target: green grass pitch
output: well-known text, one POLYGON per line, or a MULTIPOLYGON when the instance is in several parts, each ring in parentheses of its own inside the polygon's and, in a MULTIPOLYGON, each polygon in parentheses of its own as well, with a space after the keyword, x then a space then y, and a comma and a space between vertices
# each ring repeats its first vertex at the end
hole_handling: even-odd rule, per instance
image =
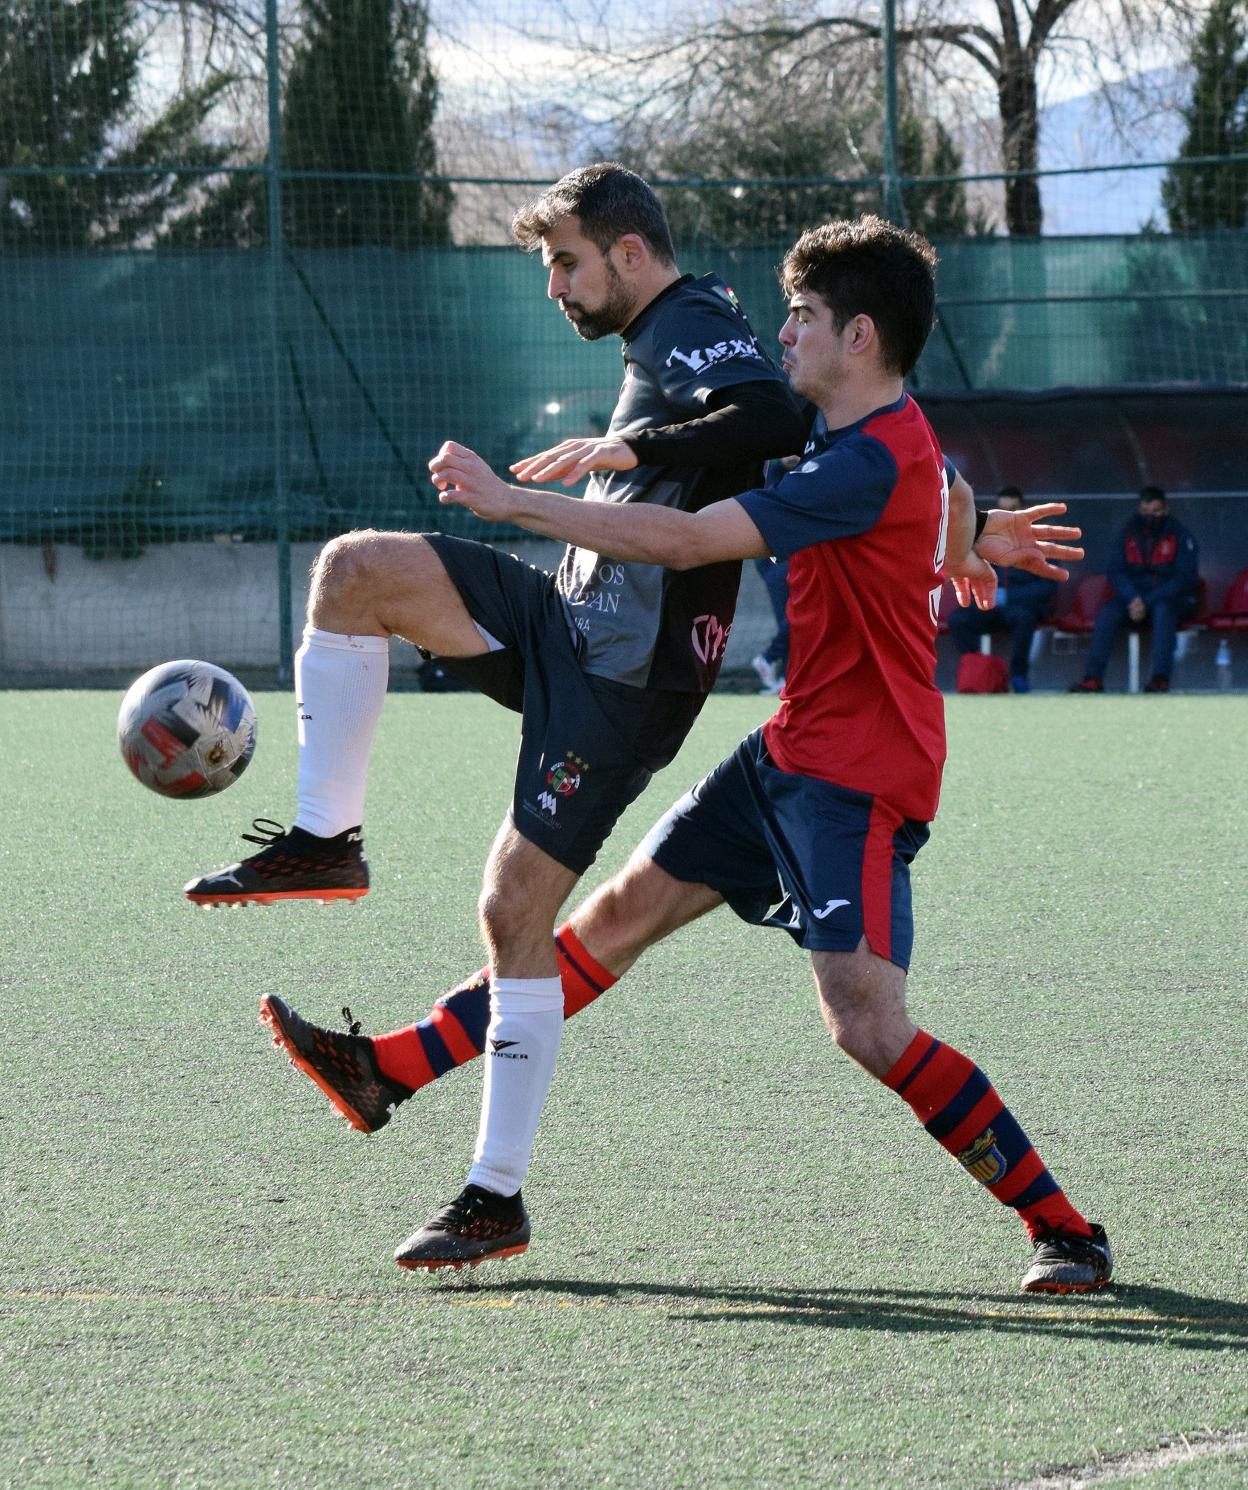
MULTIPOLYGON (((6 1012, 0 1092, 0 1485, 31 1486, 364 1486, 904 1490, 1074 1486, 1084 1472, 1151 1490, 1242 1485, 1248 1477, 1248 1289, 1245 1249, 1248 700, 1222 697, 952 699, 944 807, 915 871, 914 1017, 982 1063, 1076 1203, 1110 1227, 1119 1284, 1090 1299, 1025 1299, 1015 1292, 1028 1254, 1020 1227, 929 1141, 902 1103, 839 1056, 819 1024, 806 961, 787 940, 717 913, 653 952, 600 1003, 571 1022, 528 1185, 535 1237, 527 1257, 450 1282, 403 1273, 389 1261, 393 1245, 460 1186, 475 1134, 481 1071, 470 1066, 421 1093, 375 1138, 355 1135, 276 1053, 255 1019, 258 996, 272 990, 326 1023, 347 1003, 371 1030, 422 1017, 435 995, 481 964, 474 911, 479 870, 509 796, 515 722, 478 697, 395 695, 383 715, 370 788, 367 834, 375 891, 360 905, 203 913, 180 900, 182 882, 237 855, 250 817, 289 815, 294 793, 294 720, 289 694, 259 694, 260 744, 250 772, 223 798, 188 804, 161 801, 128 778, 112 743, 113 693, 0 693, 0 991, 6 1012), (1213 1437, 1217 1452, 1196 1460, 1181 1448, 1213 1437)), ((659 811, 766 715, 767 700, 713 698, 683 754, 627 816, 587 884, 618 866, 659 811)))

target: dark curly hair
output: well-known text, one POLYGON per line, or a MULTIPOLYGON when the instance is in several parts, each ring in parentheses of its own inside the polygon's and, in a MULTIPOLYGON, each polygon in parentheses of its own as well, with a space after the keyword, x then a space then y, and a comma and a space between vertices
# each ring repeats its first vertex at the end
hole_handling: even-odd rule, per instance
POLYGON ((874 321, 886 369, 905 377, 919 358, 934 322, 936 252, 926 239, 873 215, 864 215, 852 220, 836 220, 805 231, 785 256, 778 273, 786 295, 803 290, 815 293, 829 306, 838 332, 857 314, 867 315, 874 321))

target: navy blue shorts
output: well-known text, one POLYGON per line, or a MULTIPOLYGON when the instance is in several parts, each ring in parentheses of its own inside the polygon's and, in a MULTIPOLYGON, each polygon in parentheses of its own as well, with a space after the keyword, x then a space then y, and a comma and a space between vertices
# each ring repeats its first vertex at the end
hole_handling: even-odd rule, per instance
POLYGON ((518 832, 573 872, 584 874, 625 809, 641 794, 654 773, 673 758, 694 722, 706 695, 642 689, 583 673, 579 659, 580 638, 571 624, 552 575, 488 545, 435 533, 423 535, 443 564, 472 618, 502 645, 500 650, 468 658, 439 657, 439 665, 523 717, 510 819, 518 832))
POLYGON ((641 848, 660 868, 680 881, 705 884, 722 895, 731 908, 747 922, 784 929, 806 950, 853 951, 864 937, 873 952, 907 970, 914 941, 908 866, 928 837, 928 824, 901 816, 878 798, 817 779, 781 771, 772 764, 760 729, 748 736, 737 749, 669 810, 648 834, 641 848))

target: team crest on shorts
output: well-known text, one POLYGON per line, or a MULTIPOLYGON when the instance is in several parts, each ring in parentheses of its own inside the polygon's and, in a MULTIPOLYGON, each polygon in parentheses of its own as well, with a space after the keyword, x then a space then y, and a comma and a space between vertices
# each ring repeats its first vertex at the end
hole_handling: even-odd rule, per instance
POLYGON ((580 786, 583 772, 589 769, 587 762, 575 755, 570 755, 551 766, 546 777, 547 786, 556 796, 565 797, 573 795, 580 786))
POLYGON ((997 1146, 993 1131, 990 1127, 967 1149, 956 1154, 957 1162, 962 1165, 973 1178, 985 1185, 991 1185, 1003 1177, 1007 1168, 1007 1162, 997 1146))
POLYGON ((546 773, 546 789, 540 792, 537 799, 539 808, 553 820, 557 815, 558 800, 572 797, 580 787, 583 775, 589 768, 588 763, 576 755, 570 755, 553 764, 546 773))

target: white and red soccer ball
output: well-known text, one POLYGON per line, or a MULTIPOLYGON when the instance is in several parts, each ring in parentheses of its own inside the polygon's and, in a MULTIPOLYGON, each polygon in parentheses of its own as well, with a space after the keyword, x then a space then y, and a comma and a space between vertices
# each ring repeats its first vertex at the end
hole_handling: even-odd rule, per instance
POLYGON ((142 784, 164 797, 188 799, 213 795, 226 789, 243 773, 254 752, 256 733, 255 709, 247 690, 227 670, 199 660, 179 660, 157 665, 134 681, 122 701, 118 722, 118 741, 127 767, 142 784))

